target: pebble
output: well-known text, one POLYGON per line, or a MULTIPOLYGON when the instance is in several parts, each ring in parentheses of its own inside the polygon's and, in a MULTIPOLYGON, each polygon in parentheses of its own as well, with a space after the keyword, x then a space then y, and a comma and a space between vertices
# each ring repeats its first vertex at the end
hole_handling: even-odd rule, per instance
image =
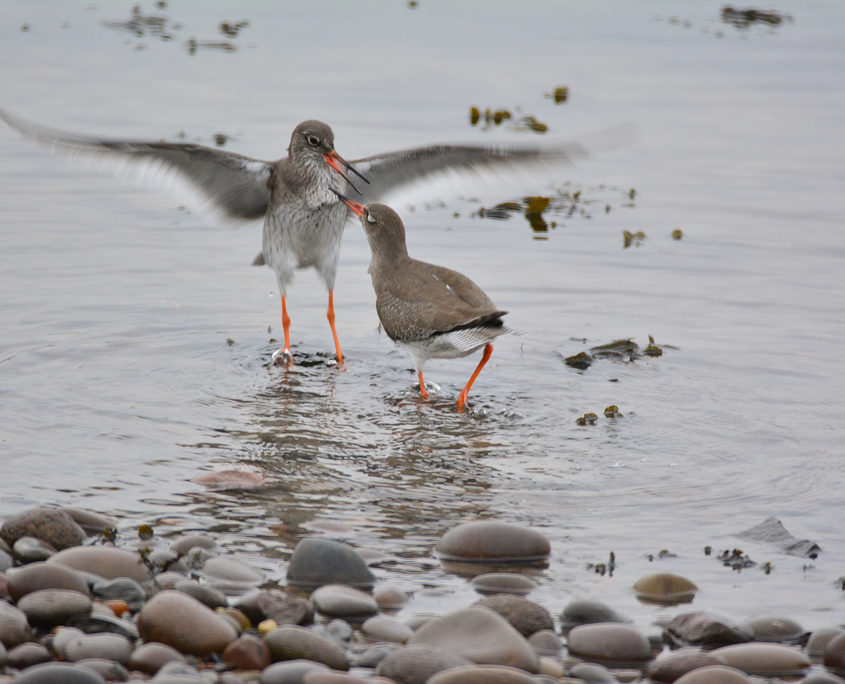
POLYGON ((823 661, 825 666, 839 673, 845 673, 845 631, 832 637, 827 643, 824 649, 823 661))
POLYGON ((117 662, 102 658, 89 658, 76 661, 77 666, 88 668, 96 672, 109 682, 124 682, 129 680, 129 672, 124 666, 117 662))
POLYGON ((59 509, 66 513, 82 528, 84 533, 89 536, 95 536, 100 535, 107 530, 117 528, 118 523, 116 519, 102 515, 96 512, 69 506, 63 506, 59 509))
POLYGON ((41 663, 49 661, 52 659, 50 652, 45 646, 35 642, 25 642, 8 651, 7 656, 7 662, 8 666, 18 669, 23 669, 41 663))
POLYGON ((409 598, 408 593, 395 585, 388 584, 379 587, 373 592, 373 596, 380 610, 388 611, 393 610, 398 610, 408 602, 409 598))
POLYGON ((446 649, 442 649, 423 644, 404 646, 391 653, 381 661, 376 669, 376 674, 395 680, 399 684, 425 684, 434 674, 447 669, 472 664, 471 660, 446 649))
POLYGON ((410 628, 399 620, 385 615, 376 615, 366 620, 361 626, 361 632, 365 635, 376 640, 400 643, 406 643, 414 633, 410 628))
POLYGON ((156 674, 163 666, 170 662, 178 662, 185 663, 186 659, 181 653, 174 648, 165 644, 157 642, 147 642, 137 647, 132 653, 129 659, 128 666, 132 669, 152 675, 156 674))
POLYGON ((51 557, 47 562, 61 564, 74 569, 94 574, 106 579, 113 579, 119 577, 127 577, 141 583, 151 580, 151 572, 143 562, 138 553, 108 546, 80 546, 63 550, 51 557))
MULTIPOLYGON (((146 593, 139 583, 129 578, 123 577, 101 580, 93 584, 92 589, 94 596, 104 601, 116 599, 125 601, 127 605, 132 612, 136 612, 141 609, 146 598, 146 593)), ((64 566, 53 566, 59 568, 64 566)))
POLYGON ((171 543, 170 548, 180 556, 185 556, 192 548, 201 548, 216 554, 221 551, 215 539, 209 535, 202 533, 192 533, 179 538, 171 543))
POLYGON ((543 629, 534 633, 528 638, 528 642, 538 655, 545 656, 557 656, 563 651, 563 645, 561 639, 552 629, 543 629))
POLYGON ((471 584, 476 591, 483 594, 487 594, 508 593, 520 595, 526 595, 537 588, 538 585, 532 580, 525 576, 517 573, 500 573, 484 573, 473 578, 471 584))
POLYGON ((305 659, 295 659, 284 662, 278 662, 271 665, 263 670, 260 677, 260 684, 302 684, 304 678, 306 674, 312 671, 326 671, 330 669, 327 666, 321 663, 305 659))
POLYGON ((256 624, 266 619, 274 620, 278 625, 289 624, 303 625, 312 623, 313 617, 313 610, 309 601, 300 596, 295 596, 278 589, 263 589, 258 592, 243 598, 236 606, 244 612, 250 619, 252 623, 256 624))
POLYGON ((775 616, 756 616, 743 623, 742 627, 751 633, 755 641, 761 641, 781 643, 801 644, 806 643, 809 635, 799 623, 787 617, 775 616))
POLYGON ((618 681, 616 677, 606 668, 600 665, 585 663, 581 663, 573 666, 569 670, 569 675, 590 684, 612 684, 618 681))
POLYGON ((373 597, 360 590, 339 584, 329 584, 317 588, 311 595, 310 600, 314 610, 324 615, 332 617, 341 617, 352 620, 362 620, 378 613, 378 607, 373 597))
POLYGON ((427 680, 426 684, 535 684, 535 679, 525 672, 517 668, 498 665, 469 665, 442 671, 436 674, 427 680))
POLYGON ((237 638, 237 632, 232 624, 195 599, 181 592, 170 590, 164 590, 148 601, 138 615, 137 625, 141 638, 147 641, 157 641, 172 646, 182 653, 205 656, 215 652, 222 652, 225 647, 237 638))
POLYGON ((133 650, 133 645, 130 640, 117 634, 102 633, 100 634, 80 634, 66 644, 63 649, 65 659, 72 662, 89 658, 101 658, 118 662, 123 665, 127 665, 133 650))
POLYGON ((69 589, 85 594, 89 593, 88 584, 80 574, 71 569, 61 565, 51 564, 44 562, 34 562, 23 566, 12 568, 6 571, 9 593, 13 601, 17 602, 25 595, 41 589, 69 589))
POLYGON ((507 665, 534 673, 538 671, 538 657, 524 637, 496 612, 486 608, 475 606, 453 612, 445 616, 430 621, 419 628, 409 640, 408 644, 424 644, 450 650, 476 663, 484 664, 507 665))
POLYGON ((13 556, 23 563, 29 563, 46 560, 56 553, 57 549, 50 544, 32 536, 23 536, 16 540, 12 548, 13 556))
POLYGON ((244 634, 229 644, 222 653, 222 662, 232 668, 244 670, 262 670, 270 664, 271 660, 270 650, 264 641, 260 638, 250 634, 244 634))
POLYGON ((287 570, 287 585, 307 587, 317 587, 328 584, 342 584, 358 588, 371 589, 375 582, 375 577, 363 558, 355 549, 341 542, 315 537, 308 537, 301 540, 294 549, 287 570))
POLYGON ((630 667, 644 666, 651 658, 651 648, 645 636, 629 625, 616 623, 595 623, 575 627, 568 633, 568 647, 570 654, 586 660, 606 665, 630 667))
POLYGON ((14 680, 14 684, 106 684, 106 680, 98 673, 91 669, 75 664, 53 662, 36 665, 21 672, 14 680))
POLYGON ((701 646, 706 649, 712 649, 722 646, 747 642, 752 640, 753 635, 747 630, 725 618, 706 611, 697 611, 678 615, 670 621, 666 627, 665 632, 669 641, 677 644, 701 646))
POLYGON ((649 678, 657 682, 674 682, 683 675, 698 668, 713 665, 725 665, 725 659, 696 647, 685 647, 672 651, 668 651, 662 654, 649 665, 646 672, 649 678))
POLYGON ((59 550, 77 546, 81 544, 85 537, 85 533, 69 514, 61 510, 54 508, 39 507, 26 510, 20 513, 7 518, 0 527, 0 536, 8 545, 13 546, 18 539, 26 536, 35 537, 59 550))
POLYGON ((845 679, 837 676, 829 672, 815 672, 808 675, 808 676, 801 680, 801 684, 845 684, 845 679))
POLYGON ((106 632, 116 634, 133 640, 139 638, 139 634, 134 622, 126 619, 117 618, 109 609, 109 614, 103 613, 95 613, 85 616, 75 618, 69 622, 70 625, 77 628, 86 633, 97 633, 106 632))
POLYGON ((264 641, 270 650, 272 661, 302 659, 311 660, 322 663, 335 670, 348 670, 349 666, 348 658, 343 648, 333 639, 320 635, 315 632, 299 626, 288 625, 276 628, 264 636, 264 641))
POLYGON ((223 556, 216 556, 207 560, 203 566, 203 572, 209 585, 227 594, 234 595, 242 594, 259 585, 264 579, 261 572, 236 559, 223 556))
POLYGON ((202 584, 195 580, 189 579, 183 579, 172 584, 172 589, 186 594, 196 599, 211 609, 215 609, 228 606, 228 601, 225 594, 210 586, 202 584))
POLYGON ((505 522, 486 520, 463 523, 448 531, 441 539, 435 550, 436 555, 442 559, 469 562, 489 562, 493 561, 520 562, 530 562, 547 559, 550 552, 550 543, 546 537, 534 530, 505 522))
POLYGON ((722 665, 713 665, 697 669, 685 674, 676 681, 675 684, 750 684, 751 681, 742 671, 735 668, 722 665))
POLYGON ((630 623, 630 620, 602 602, 585 599, 574 599, 568 603, 560 615, 561 630, 565 636, 573 627, 584 624, 603 623, 630 623))
POLYGON ((495 594, 479 601, 475 604, 492 609, 501 615, 519 632, 524 636, 528 637, 541 630, 554 630, 554 623, 551 614, 542 606, 521 596, 510 594, 495 594))
POLYGON ((692 602, 698 588, 694 583, 683 577, 669 573, 655 573, 641 577, 633 586, 639 600, 668 605, 692 602))
POLYGON ((66 624, 75 618, 89 615, 92 607, 92 601, 88 594, 69 589, 41 589, 24 595, 16 605, 25 615, 30 626, 49 628, 66 624))
POLYGON ((778 644, 759 642, 731 645, 715 649, 712 653, 717 656, 723 658, 726 664, 747 673, 765 676, 791 676, 800 675, 810 666, 810 662, 806 656, 795 648, 778 644))

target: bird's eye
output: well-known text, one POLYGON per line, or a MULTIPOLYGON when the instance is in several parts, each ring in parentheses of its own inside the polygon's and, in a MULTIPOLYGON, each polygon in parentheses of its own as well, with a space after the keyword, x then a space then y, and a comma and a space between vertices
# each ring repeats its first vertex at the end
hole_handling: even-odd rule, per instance
POLYGON ((370 223, 374 223, 377 221, 376 220, 372 215, 372 214, 368 212, 366 217, 368 222, 370 223))
POLYGON ((320 143, 320 141, 318 137, 312 134, 309 134, 306 139, 309 145, 317 147, 320 143))

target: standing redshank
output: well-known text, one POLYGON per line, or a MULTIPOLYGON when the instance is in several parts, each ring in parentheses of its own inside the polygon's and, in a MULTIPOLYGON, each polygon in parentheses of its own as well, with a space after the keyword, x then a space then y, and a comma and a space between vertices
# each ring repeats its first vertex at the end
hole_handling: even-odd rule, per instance
POLYGON ((467 401, 469 390, 493 352, 492 340, 508 331, 501 318, 508 312, 498 310, 488 296, 471 280, 459 272, 411 258, 408 253, 403 223, 394 210, 383 204, 362 205, 344 197, 343 201, 360 219, 372 251, 372 260, 369 268, 376 297, 377 314, 387 335, 406 351, 413 361, 417 370, 422 398, 428 398, 422 369, 429 358, 456 358, 466 356, 483 347, 482 358, 457 399, 458 411, 462 412, 467 401))
POLYGON ((287 157, 277 161, 264 161, 198 144, 112 140, 67 134, 42 127, 0 110, 0 117, 11 126, 51 148, 133 164, 181 176, 193 184, 218 210, 231 219, 264 219, 262 250, 253 263, 268 266, 275 270, 281 298, 285 344, 272 357, 292 362, 286 294, 296 269, 314 267, 327 285, 329 296, 327 316, 333 333, 338 363, 344 362, 334 322, 333 294, 343 229, 350 212, 334 193, 348 194, 354 187, 344 170, 351 171, 369 183, 362 188, 373 202, 410 183, 455 172, 471 175, 488 172, 506 173, 538 166, 545 173, 574 158, 586 156, 584 149, 575 142, 552 147, 493 145, 482 146, 436 145, 376 155, 346 163, 334 150, 334 134, 329 126, 319 121, 304 121, 293 130, 287 157))

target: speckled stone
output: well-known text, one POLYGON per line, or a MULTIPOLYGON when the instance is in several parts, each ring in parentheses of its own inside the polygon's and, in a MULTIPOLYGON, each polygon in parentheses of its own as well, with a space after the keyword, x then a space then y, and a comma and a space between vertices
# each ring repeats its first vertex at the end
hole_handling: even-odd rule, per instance
POLYGON ((727 665, 741 670, 746 673, 768 676, 799 675, 810 666, 810 662, 804 654, 794 648, 778 644, 757 642, 722 647, 714 650, 713 654, 723 658, 727 665))
POLYGON ((727 619, 707 611, 697 611, 678 615, 672 619, 666 627, 666 631, 671 640, 688 645, 695 645, 707 649, 711 649, 722 646, 747 642, 753 638, 751 633, 727 619))
POLYGON ((550 552, 550 543, 543 535, 532 529, 508 523, 491 520, 484 520, 461 524, 445 533, 435 550, 436 555, 442 559, 468 562, 517 561, 529 562, 547 558, 550 552))
POLYGON ((67 589, 74 590, 87 595, 89 591, 87 582, 80 574, 73 570, 64 566, 42 562, 36 562, 24 566, 8 569, 6 573, 9 595, 16 602, 29 593, 42 589, 67 589))
POLYGON ((275 629, 264 635, 264 640, 270 650, 273 661, 303 659, 311 660, 322 663, 335 670, 349 670, 349 663, 345 650, 332 639, 318 634, 311 630, 302 627, 287 625, 275 629))
POLYGON ((138 582, 148 581, 151 577, 151 573, 137 553, 109 546, 84 546, 65 549, 51 557, 47 563, 59 563, 77 570, 91 573, 107 579, 113 579, 119 577, 128 577, 138 582))
POLYGON ((510 594, 495 594, 481 600, 475 604, 492 609, 501 615, 519 632, 524 636, 528 637, 541 630, 554 630, 554 623, 551 614, 542 606, 521 596, 510 594))
POLYGON ((59 550, 77 546, 83 542, 85 536, 83 530, 66 512, 53 508, 40 507, 26 510, 20 513, 7 518, 0 527, 0 537, 11 546, 20 538, 26 536, 35 537, 49 544, 59 550))
POLYGON ((631 626, 617 623, 595 623, 574 627, 568 634, 568 649, 571 654, 583 659, 601 664, 627 667, 645 663, 651 659, 651 648, 645 636, 631 626))
POLYGON ((536 673, 538 669, 538 657, 525 638, 510 625, 501 615, 487 608, 473 606, 430 621, 419 628, 408 642, 409 645, 424 644, 438 648, 448 649, 479 664, 505 665, 536 673))
POLYGON ((172 646, 182 653, 205 656, 215 652, 222 652, 226 646, 237 638, 236 629, 231 623, 195 599, 183 593, 167 589, 155 595, 144 607, 139 614, 137 623, 140 635, 146 641, 156 641, 172 646))
POLYGON ((301 540, 295 548, 290 560, 287 571, 287 584, 296 586, 316 587, 328 584, 343 584, 358 588, 372 588, 375 581, 375 577, 362 556, 350 546, 333 540, 313 537, 308 537, 301 540))

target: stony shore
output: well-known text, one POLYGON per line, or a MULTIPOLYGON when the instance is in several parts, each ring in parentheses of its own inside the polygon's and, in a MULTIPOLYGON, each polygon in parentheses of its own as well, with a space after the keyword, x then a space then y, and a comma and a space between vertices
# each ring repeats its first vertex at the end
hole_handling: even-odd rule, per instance
MULTIPOLYGON (((157 684, 248 683, 271 684, 352 684, 359 682, 410 684, 507 684, 569 682, 676 682, 683 684, 801 681, 810 684, 845 684, 845 629, 837 624, 809 633, 788 616, 759 617, 740 624, 704 610, 689 610, 645 634, 610 606, 593 600, 573 599, 556 615, 529 597, 537 584, 522 569, 543 567, 551 551, 549 541, 535 530, 495 521, 466 522, 445 533, 434 551, 445 569, 471 578, 479 600, 441 615, 402 619, 407 594, 389 583, 380 586, 363 556, 347 544, 319 537, 304 537, 293 550, 284 586, 265 581, 262 572, 226 554, 209 534, 188 534, 164 544, 155 540, 152 529, 141 527, 139 545, 114 545, 116 521, 95 512, 65 507, 28 509, 2 522, 0 536, 0 681, 24 684, 95 684, 105 682, 151 681, 157 684)), ((688 602, 699 588, 684 577, 663 573, 644 576, 632 588, 643 599, 667 604, 688 602)))

